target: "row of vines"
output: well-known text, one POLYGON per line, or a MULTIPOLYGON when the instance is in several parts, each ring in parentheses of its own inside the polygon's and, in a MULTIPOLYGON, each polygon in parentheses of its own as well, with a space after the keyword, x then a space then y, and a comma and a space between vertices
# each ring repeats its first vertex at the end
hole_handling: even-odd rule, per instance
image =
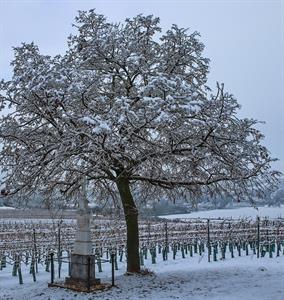
MULTIPOLYGON (((210 219, 161 220, 157 221, 143 220, 139 222, 140 246, 140 262, 142 266, 148 258, 154 265, 158 260, 176 259, 177 256, 184 258, 198 255, 212 261, 216 261, 243 255, 255 255, 259 258, 266 256, 272 257, 284 255, 284 219, 263 219, 257 218, 256 220, 210 219)), ((56 261, 56 276, 61 277, 62 264, 66 263, 68 273, 70 268, 70 255, 75 237, 76 227, 76 220, 52 220, 12 221, 0 221, 0 271, 4 269, 10 264, 12 268, 12 276, 19 276, 19 283, 23 283, 22 264, 29 268, 29 272, 35 282, 40 265, 47 273, 55 266, 51 262, 51 258, 56 261)), ((118 269, 118 262, 124 261, 127 255, 125 250, 126 238, 126 230, 125 223, 120 220, 100 219, 96 218, 92 222, 91 228, 93 243, 93 248, 97 263, 97 271, 102 272, 106 262, 110 262, 111 254, 115 253, 115 268, 118 269)))

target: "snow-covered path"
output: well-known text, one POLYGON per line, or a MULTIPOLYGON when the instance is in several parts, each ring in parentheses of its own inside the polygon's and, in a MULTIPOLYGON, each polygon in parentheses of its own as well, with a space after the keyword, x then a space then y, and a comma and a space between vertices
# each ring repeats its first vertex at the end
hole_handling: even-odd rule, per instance
MULTIPOLYGON (((152 299, 156 300, 165 299, 224 300, 284 300, 284 256, 271 259, 267 257, 258 259, 254 256, 238 257, 221 261, 207 263, 205 257, 197 257, 181 259, 180 257, 175 260, 171 259, 165 262, 159 262, 153 266, 148 258, 146 266, 155 272, 153 276, 127 276, 123 275, 125 266, 120 263, 116 279, 117 288, 95 294, 80 294, 62 289, 52 288, 47 287, 49 273, 40 272, 38 278, 38 282, 34 283, 27 279, 30 275, 26 275, 26 281, 22 286, 17 283, 17 278, 13 277, 5 270, 0 271, 0 300, 22 300, 37 299, 63 300, 81 299, 79 300, 100 299, 104 300, 111 299, 123 300, 128 299, 132 300, 139 299, 152 299)), ((102 273, 99 274, 104 282, 109 282, 109 268, 102 273)))

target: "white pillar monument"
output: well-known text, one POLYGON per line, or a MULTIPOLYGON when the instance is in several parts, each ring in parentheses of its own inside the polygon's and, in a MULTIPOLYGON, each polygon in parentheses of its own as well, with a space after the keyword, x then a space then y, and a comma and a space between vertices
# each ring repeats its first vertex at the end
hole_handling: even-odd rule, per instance
POLYGON ((95 255, 93 255, 92 247, 91 232, 91 224, 92 215, 91 210, 88 206, 88 202, 86 190, 86 186, 84 183, 82 187, 82 192, 77 213, 77 228, 74 246, 73 251, 71 255, 71 262, 70 277, 66 277, 66 283, 78 286, 82 286, 83 288, 92 286, 100 283, 99 279, 95 278, 95 255))
POLYGON ((88 206, 88 201, 86 196, 84 192, 81 198, 79 203, 79 207, 77 213, 77 224, 78 228, 77 229, 73 252, 74 254, 83 255, 92 255, 92 251, 91 230, 90 225, 92 216, 91 211, 91 210, 88 206))

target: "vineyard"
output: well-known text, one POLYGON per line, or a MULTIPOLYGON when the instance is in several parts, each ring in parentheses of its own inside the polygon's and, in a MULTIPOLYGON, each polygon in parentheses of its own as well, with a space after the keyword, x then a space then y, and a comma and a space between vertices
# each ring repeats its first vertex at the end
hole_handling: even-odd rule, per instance
MULTIPOLYGON (((148 258, 152 264, 170 259, 174 259, 178 256, 182 258, 189 258, 197 255, 212 261, 231 259, 237 256, 248 255, 255 255, 259 258, 266 256, 272 257, 284 255, 284 219, 276 219, 258 218, 254 220, 248 219, 237 220, 233 219, 199 219, 157 220, 141 220, 139 224, 140 242, 140 262, 142 266, 148 258)), ((70 263, 69 258, 75 237, 76 223, 74 219, 68 220, 62 220, 41 219, 43 220, 6 221, 0 222, 0 271, 10 266, 12 276, 18 276, 20 285, 24 281, 21 266, 25 266, 25 271, 28 268, 34 282, 40 269, 49 272, 54 268, 53 259, 56 264, 56 274, 58 278, 62 277, 62 265, 66 266, 64 272, 69 272, 70 263)), ((98 272, 102 272, 106 262, 110 262, 111 253, 115 253, 115 268, 118 269, 119 263, 125 261, 126 228, 124 221, 112 219, 95 218, 91 225, 93 244, 93 250, 96 255, 98 272)))

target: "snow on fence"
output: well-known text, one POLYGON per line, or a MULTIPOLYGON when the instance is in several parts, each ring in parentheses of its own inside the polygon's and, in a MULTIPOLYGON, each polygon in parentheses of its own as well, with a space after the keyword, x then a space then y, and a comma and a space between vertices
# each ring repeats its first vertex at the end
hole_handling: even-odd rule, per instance
MULTIPOLYGON (((171 256, 174 260, 178 254, 183 258, 198 255, 202 256, 207 255, 208 262, 237 256, 254 254, 261 258, 266 255, 270 257, 284 255, 284 219, 258 219, 254 220, 248 219, 237 220, 233 219, 186 219, 150 221, 141 220, 139 224, 140 244, 140 264, 144 266, 144 260, 150 258, 154 265, 157 261, 157 256, 160 255, 162 260, 167 260, 171 256)), ((0 222, 0 271, 5 268, 7 264, 13 264, 12 275, 19 277, 19 283, 23 283, 21 265, 29 266, 31 274, 35 282, 39 264, 44 265, 45 271, 50 272, 50 254, 54 255, 54 259, 57 263, 57 273, 60 279, 62 263, 67 263, 68 269, 70 265, 69 254, 71 253, 76 229, 76 222, 59 220, 53 222, 49 220, 30 221, 6 221, 0 222)), ((126 226, 122 220, 95 219, 91 226, 94 250, 97 258, 98 273, 102 271, 102 263, 110 261, 110 256, 115 250, 115 268, 118 269, 118 262, 122 262, 125 258, 126 232, 126 226)))

